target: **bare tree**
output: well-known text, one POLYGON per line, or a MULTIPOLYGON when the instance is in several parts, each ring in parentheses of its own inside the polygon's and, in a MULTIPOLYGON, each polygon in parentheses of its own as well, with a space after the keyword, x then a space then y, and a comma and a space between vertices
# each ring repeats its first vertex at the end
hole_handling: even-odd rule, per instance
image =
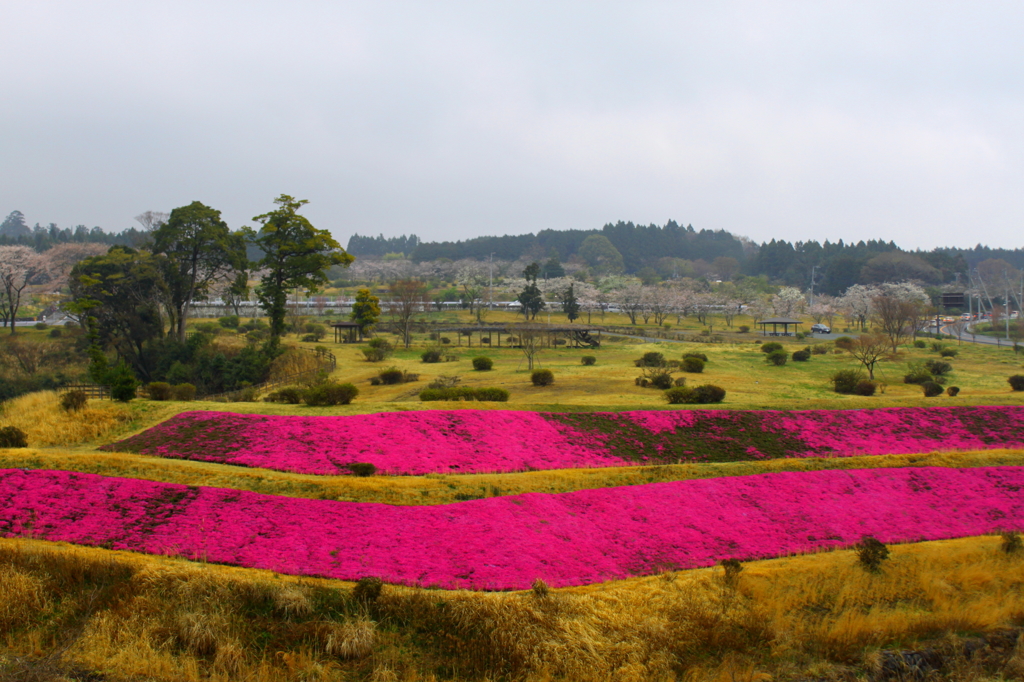
POLYGON ((456 280, 457 284, 461 286, 463 291, 463 300, 469 307, 470 314, 475 314, 478 322, 482 322, 482 305, 485 291, 490 280, 490 274, 487 264, 474 261, 470 261, 459 270, 456 280))
POLYGON ((534 361, 541 348, 542 337, 540 331, 533 325, 526 323, 519 323, 514 327, 518 340, 519 346, 523 353, 528 365, 528 371, 534 370, 534 361))
POLYGON ((893 352, 896 352, 898 345, 913 336, 915 331, 914 322, 918 316, 919 303, 884 295, 876 297, 873 301, 873 321, 889 339, 893 352))
POLYGON ((164 212, 146 211, 135 217, 135 220, 141 224, 146 232, 151 232, 157 229, 166 223, 170 215, 164 212))
POLYGON ((391 298, 390 307, 390 314, 402 330, 404 346, 408 349, 411 342, 411 328, 413 316, 417 313, 429 309, 430 301, 427 295, 428 290, 424 283, 418 280, 409 278, 396 281, 390 287, 391 298))
POLYGON ((969 320, 959 319, 946 327, 958 340, 958 345, 962 345, 962 337, 967 331, 971 323, 969 320))
POLYGON ((861 335, 855 339, 837 342, 837 346, 848 352, 862 364, 868 372, 870 380, 874 379, 873 370, 879 361, 891 356, 889 348, 889 337, 883 334, 872 334, 868 335, 861 335))

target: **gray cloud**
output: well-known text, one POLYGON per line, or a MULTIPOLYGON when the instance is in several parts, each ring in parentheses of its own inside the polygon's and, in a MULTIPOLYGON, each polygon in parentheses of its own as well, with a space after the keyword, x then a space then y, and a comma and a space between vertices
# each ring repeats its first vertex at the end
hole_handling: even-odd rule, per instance
POLYGON ((893 239, 905 247, 986 244, 1019 248, 1024 154, 1019 124, 1022 107, 1022 8, 1014 3, 483 3, 61 2, 43 0, 0 4, 0 88, 0 213, 21 209, 30 222, 82 223, 123 230, 144 209, 166 210, 198 199, 219 209, 236 226, 263 212, 282 191, 311 201, 306 214, 344 242, 351 233, 416 233, 428 240, 551 229, 593 228, 618 219, 662 223, 668 219, 764 239, 893 239))

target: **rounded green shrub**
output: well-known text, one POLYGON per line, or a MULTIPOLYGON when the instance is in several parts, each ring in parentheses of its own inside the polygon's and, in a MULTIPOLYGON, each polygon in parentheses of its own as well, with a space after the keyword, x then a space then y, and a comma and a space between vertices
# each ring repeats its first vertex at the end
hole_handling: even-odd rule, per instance
POLYGON ((488 371, 492 369, 493 365, 493 361, 491 358, 484 356, 473 357, 472 362, 473 368, 478 371, 488 371))
POLYGON ((655 351, 651 351, 643 354, 644 355, 633 363, 638 367, 663 367, 667 365, 663 354, 655 351))
POLYGON ((1015 375, 1008 377, 1007 381, 1010 385, 1013 391, 1024 391, 1024 375, 1015 375))
POLYGON ((707 384, 693 388, 693 392, 696 398, 696 402, 700 404, 706 404, 719 403, 723 401, 726 395, 726 390, 716 385, 707 384))
POLYGON ((943 393, 943 387, 939 384, 933 381, 927 381, 920 384, 925 397, 934 397, 943 393))
POLYGON ((390 385, 403 383, 406 374, 399 368, 393 366, 381 370, 377 373, 379 378, 383 384, 390 385))
POLYGON ((746 325, 740 325, 738 328, 739 333, 748 333, 750 330, 750 326, 746 325))
POLYGON ((359 393, 358 388, 350 383, 341 384, 327 383, 312 387, 303 392, 303 401, 310 406, 323 406, 348 405, 359 393))
POLYGON ((151 400, 158 401, 166 401, 171 399, 172 393, 172 388, 170 384, 165 382, 151 382, 146 387, 146 392, 151 400))
POLYGON ((864 536, 861 541, 856 547, 859 562, 864 569, 870 572, 877 572, 881 571, 882 563, 889 558, 889 550, 884 544, 872 536, 864 536))
POLYGON ((931 359, 924 362, 924 368, 934 376, 942 376, 954 370, 951 364, 941 360, 931 359))
POLYGON ((196 395, 196 387, 190 383, 185 382, 183 383, 177 384, 172 387, 172 399, 176 401, 193 401, 196 395))
POLYGON ((377 467, 371 463, 358 462, 360 463, 351 463, 346 466, 352 474, 361 477, 369 477, 375 475, 377 471, 377 467))
POLYGON ((690 373, 703 373, 705 365, 705 360, 698 357, 688 355, 683 357, 681 370, 685 372, 690 373))
POLYGON ((441 361, 443 357, 442 351, 433 348, 425 351, 421 354, 421 360, 425 363, 437 363, 441 361))
POLYGON ((797 362, 806 362, 810 360, 811 356, 811 349, 804 349, 792 352, 792 359, 797 362))
POLYGON ((686 385, 686 378, 684 377, 679 377, 675 379, 674 384, 677 387, 681 387, 686 385))
POLYGON ((762 344, 760 349, 762 353, 768 354, 776 351, 783 350, 783 346, 781 343, 772 341, 762 344))
POLYGON ((385 339, 380 337, 375 337, 368 342, 368 347, 362 350, 368 362, 378 362, 382 361, 391 355, 394 350, 394 346, 385 339))
POLYGON ((832 383, 835 392, 841 394, 854 394, 857 384, 866 378, 861 373, 855 370, 847 369, 835 372, 830 378, 830 383, 832 383))
POLYGON ((919 349, 923 349, 927 347, 927 343, 924 340, 918 339, 913 342, 913 346, 919 349))
POLYGON ((913 367, 904 377, 904 383, 909 384, 916 384, 920 385, 934 380, 933 375, 922 366, 920 367, 913 367))
POLYGON ((960 391, 960 388, 956 386, 951 386, 946 389, 946 394, 950 397, 956 397, 960 391))
POLYGON ((581 357, 581 364, 587 366, 592 366, 596 364, 597 359, 595 356, 587 355, 581 357))
POLYGON ((780 349, 769 352, 766 356, 766 363, 776 366, 783 366, 788 362, 789 355, 786 351, 780 348, 780 349))
POLYGON ((24 448, 28 447, 27 437, 24 431, 14 426, 9 426, 5 427, 0 427, 0 448, 24 448))
POLYGON ((876 393, 877 385, 874 381, 866 380, 862 380, 857 382, 852 393, 862 396, 872 396, 876 393))
POLYGON ((49 337, 54 339, 63 337, 63 331, 59 328, 54 328, 50 330, 49 337))
POLYGON ((705 363, 710 362, 706 354, 702 352, 691 351, 683 354, 683 359, 690 358, 697 358, 701 360, 705 363))
POLYGON ((547 369, 539 369, 533 371, 531 375, 531 381, 533 385, 541 387, 551 385, 554 380, 554 376, 551 370, 547 369))
POLYGON ((695 403, 696 401, 693 397, 693 389, 685 386, 677 386, 665 391, 664 396, 669 404, 686 404, 695 403))
POLYGON ((958 354, 958 349, 950 347, 945 347, 940 352, 940 356, 944 358, 955 358, 958 354))

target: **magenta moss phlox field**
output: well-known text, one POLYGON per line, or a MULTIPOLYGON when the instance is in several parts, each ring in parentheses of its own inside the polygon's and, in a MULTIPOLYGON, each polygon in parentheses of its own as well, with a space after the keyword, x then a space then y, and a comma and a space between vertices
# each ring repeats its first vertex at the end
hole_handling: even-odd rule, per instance
POLYGON ((204 488, 56 471, 0 470, 0 534, 180 556, 286 573, 349 579, 375 575, 389 582, 451 588, 520 589, 540 578, 554 586, 576 585, 676 569, 711 565, 724 558, 753 559, 854 543, 869 534, 887 543, 968 536, 1021 527, 1024 522, 1024 466, 966 469, 922 468, 795 472, 650 484, 554 494, 525 494, 442 505, 408 507, 281 497, 217 488, 204 488))
POLYGON ((226 463, 300 473, 333 475, 348 473, 347 464, 368 461, 387 474, 470 473, 620 466, 639 463, 717 462, 790 457, 829 457, 954 450, 1024 447, 1024 407, 930 407, 851 410, 765 411, 690 410, 607 413, 541 413, 524 411, 476 410, 396 412, 353 416, 275 416, 209 412, 186 412, 133 437, 101 448, 149 455, 226 463))

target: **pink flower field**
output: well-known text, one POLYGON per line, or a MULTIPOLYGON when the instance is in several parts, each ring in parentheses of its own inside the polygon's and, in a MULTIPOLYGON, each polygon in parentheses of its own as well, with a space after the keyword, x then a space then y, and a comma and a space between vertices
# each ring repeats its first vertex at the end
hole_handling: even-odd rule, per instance
POLYGON ((995 448, 1024 448, 1024 407, 939 407, 850 410, 763 411, 692 410, 609 413, 544 413, 492 410, 425 411, 318 417, 249 415, 212 412, 186 412, 133 437, 100 448, 148 455, 216 462, 309 474, 346 474, 350 463, 369 462, 386 474, 468 473, 621 466, 639 463, 712 462, 791 457, 827 457, 995 448))
POLYGON ((286 573, 350 579, 373 575, 394 583, 489 589, 522 589, 539 577, 554 586, 577 585, 680 568, 707 566, 725 558, 760 558, 854 543, 867 533, 887 543, 967 536, 1024 526, 1024 466, 963 469, 931 468, 800 472, 663 483, 556 494, 528 494, 433 506, 408 507, 279 497, 224 489, 195 487, 54 471, 0 470, 0 537, 27 537, 159 554, 171 554, 286 573))

